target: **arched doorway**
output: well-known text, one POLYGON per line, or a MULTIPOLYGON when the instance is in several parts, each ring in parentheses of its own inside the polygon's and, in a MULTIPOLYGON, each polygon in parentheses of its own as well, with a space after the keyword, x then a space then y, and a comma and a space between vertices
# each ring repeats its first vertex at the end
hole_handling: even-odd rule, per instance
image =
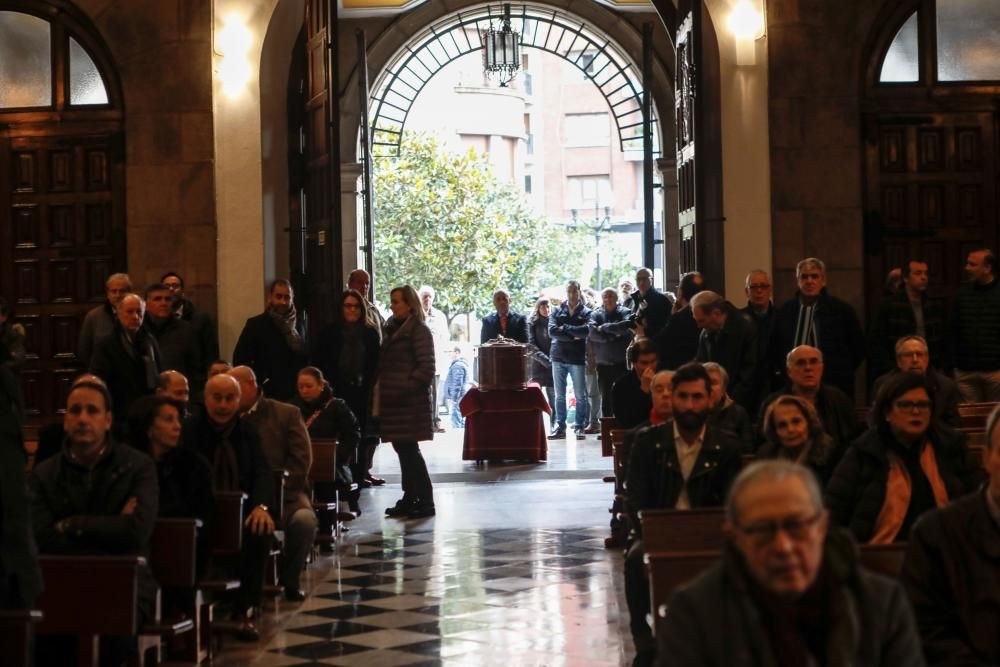
POLYGON ((80 363, 76 354, 80 325, 86 311, 105 300, 105 279, 113 272, 126 270, 124 186, 123 100, 117 75, 106 48, 85 16, 68 3, 55 0, 0 0, 0 185, 0 292, 13 308, 17 320, 25 329, 25 355, 19 369, 28 417, 41 418, 61 412, 69 384, 80 363))
POLYGON ((995 99, 1000 81, 1000 66, 994 56, 997 42, 993 28, 1000 19, 1000 10, 991 3, 976 3, 979 16, 969 15, 968 4, 949 0, 913 0, 888 6, 876 24, 880 29, 870 38, 864 72, 865 264, 869 315, 874 313, 882 297, 887 272, 915 258, 928 262, 930 274, 929 298, 944 299, 956 293, 964 278, 963 268, 967 252, 980 247, 995 248, 998 238, 997 192, 1000 175, 996 159, 997 119, 995 99))

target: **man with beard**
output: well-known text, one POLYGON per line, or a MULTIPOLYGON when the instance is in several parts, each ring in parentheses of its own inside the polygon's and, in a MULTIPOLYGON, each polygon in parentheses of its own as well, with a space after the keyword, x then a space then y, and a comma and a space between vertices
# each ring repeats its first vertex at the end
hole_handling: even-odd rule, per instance
POLYGON ((652 633, 645 616, 650 612, 649 587, 643 559, 644 551, 638 514, 641 510, 666 508, 685 509, 723 505, 729 486, 741 468, 740 444, 709 423, 711 386, 710 377, 701 364, 689 363, 678 368, 671 381, 673 421, 643 429, 637 436, 629 460, 626 487, 626 501, 633 531, 625 562, 625 589, 631 620, 631 629, 636 649, 635 667, 656 664, 656 651, 652 633))
POLYGON ((246 365, 252 368, 267 397, 286 402, 297 394, 297 373, 308 364, 308 347, 306 341, 307 324, 305 314, 299 316, 294 305, 294 294, 290 281, 277 278, 270 286, 267 310, 263 314, 248 319, 236 345, 233 355, 234 366, 246 365))

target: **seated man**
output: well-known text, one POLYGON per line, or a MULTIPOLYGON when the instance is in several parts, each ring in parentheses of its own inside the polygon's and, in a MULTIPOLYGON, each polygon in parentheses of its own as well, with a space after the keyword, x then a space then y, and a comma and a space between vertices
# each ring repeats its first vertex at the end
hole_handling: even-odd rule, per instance
POLYGON ((712 410, 709 420, 722 431, 726 432, 739 442, 743 453, 748 454, 753 450, 754 436, 752 423, 745 409, 728 395, 729 376, 724 367, 714 362, 708 362, 703 364, 711 380, 711 394, 710 399, 712 410))
POLYGON ((311 442, 299 409, 292 405, 264 397, 258 385, 253 371, 247 366, 238 366, 228 373, 240 384, 240 415, 244 422, 255 427, 260 435, 261 446, 271 470, 286 470, 290 474, 286 482, 284 508, 278 508, 280 518, 285 531, 285 553, 282 559, 279 581, 284 588, 285 599, 292 601, 303 601, 305 596, 300 587, 299 579, 317 532, 318 524, 308 489, 308 474, 312 464, 311 442))
POLYGON ((620 428, 631 429, 648 420, 652 404, 649 394, 649 381, 654 374, 657 362, 656 346, 651 339, 645 338, 634 341, 627 350, 626 359, 631 370, 616 380, 612 389, 612 403, 615 420, 620 428))
MULTIPOLYGON (((112 425, 111 399, 106 386, 93 382, 79 382, 71 389, 64 418, 66 438, 62 451, 35 467, 30 480, 33 501, 32 520, 39 553, 61 555, 148 555, 150 541, 158 512, 158 488, 155 464, 149 456, 113 440, 110 433, 112 425)), ((138 613, 140 626, 153 615, 157 586, 150 569, 144 565, 139 571, 138 613)), ((134 648, 134 639, 104 638, 101 647, 102 663, 119 665, 134 648)), ((39 643, 39 664, 67 664, 46 652, 48 642, 39 643)))
POLYGON ((182 373, 174 370, 168 370, 161 372, 157 378, 155 395, 160 396, 164 396, 180 403, 186 413, 189 407, 190 397, 190 392, 188 380, 182 373))
POLYGON ((643 510, 664 508, 687 509, 722 505, 729 486, 741 468, 740 444, 708 423, 709 412, 710 378, 700 363, 690 363, 678 368, 672 379, 673 421, 644 429, 638 433, 630 455, 626 485, 626 502, 635 535, 625 559, 625 587, 631 622, 631 629, 636 649, 635 666, 654 664, 656 657, 655 645, 646 617, 650 610, 649 589, 643 558, 644 552, 638 513, 643 510))
POLYGON ((670 598, 660 646, 670 657, 670 666, 863 665, 870 667, 920 666, 924 664, 914 620, 900 584, 859 567, 853 542, 839 530, 828 530, 829 521, 816 480, 808 469, 792 462, 771 460, 755 463, 741 472, 732 486, 726 506, 726 533, 729 541, 720 561, 692 582, 676 590, 670 598))
MULTIPOLYGON (((862 431, 852 400, 838 388, 823 382, 824 372, 824 360, 822 352, 817 348, 807 345, 802 345, 789 352, 786 359, 788 382, 781 390, 771 394, 762 402, 760 415, 757 421, 758 427, 763 423, 763 415, 772 401, 784 394, 790 394, 802 397, 811 403, 817 411, 825 431, 833 438, 839 456, 862 431)), ((759 436, 758 443, 763 441, 763 437, 759 436)))
POLYGON ((955 428, 959 428, 961 423, 958 406, 961 402, 961 395, 956 382, 929 366, 930 357, 927 343, 922 337, 914 335, 901 337, 895 344, 895 353, 897 368, 877 378, 874 382, 872 396, 876 396, 888 380, 902 372, 916 372, 926 376, 930 382, 935 394, 935 418, 955 428))
POLYGON ((211 464, 215 491, 242 492, 246 494, 243 546, 238 568, 241 585, 237 593, 233 616, 242 623, 236 637, 248 641, 258 641, 259 634, 252 619, 253 611, 261 604, 265 566, 275 527, 269 511, 274 495, 272 471, 263 453, 257 428, 243 422, 239 415, 240 386, 234 378, 224 374, 209 378, 205 386, 205 410, 192 415, 184 422, 181 439, 184 447, 193 447, 211 464))
POLYGON ((1000 665, 1000 506, 1000 411, 994 410, 987 423, 987 446, 984 463, 990 479, 983 489, 926 514, 917 521, 911 533, 901 579, 909 593, 923 642, 924 653, 929 665, 1000 665))

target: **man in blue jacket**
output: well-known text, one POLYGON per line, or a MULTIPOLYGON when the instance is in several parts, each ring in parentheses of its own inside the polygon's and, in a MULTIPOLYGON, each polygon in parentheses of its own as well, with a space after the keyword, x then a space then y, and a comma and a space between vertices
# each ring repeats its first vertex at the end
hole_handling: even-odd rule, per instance
POLYGON ((575 434, 582 439, 589 417, 589 398, 586 385, 586 341, 589 334, 589 323, 592 312, 582 301, 579 281, 572 280, 566 285, 567 298, 550 317, 549 330, 552 341, 550 353, 556 402, 553 428, 549 439, 565 439, 567 412, 566 390, 567 375, 571 376, 576 399, 575 434))
MULTIPOLYGON (((612 394, 613 385, 617 379, 626 374, 626 351, 633 338, 632 322, 630 320, 630 312, 619 304, 617 290, 609 287, 602 291, 602 308, 594 310, 591 316, 589 338, 594 345, 596 359, 599 391, 602 398, 602 417, 614 417, 612 394)), ((592 416, 591 421, 596 421, 596 416, 592 416)))

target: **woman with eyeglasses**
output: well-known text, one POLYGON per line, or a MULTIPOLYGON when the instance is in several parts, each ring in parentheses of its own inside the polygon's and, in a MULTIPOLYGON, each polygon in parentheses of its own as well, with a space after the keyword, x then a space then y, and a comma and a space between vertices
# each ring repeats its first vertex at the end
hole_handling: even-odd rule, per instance
POLYGON ((826 484, 839 460, 837 456, 837 448, 831 436, 824 431, 821 422, 813 405, 801 397, 790 395, 782 395, 768 406, 764 414, 763 429, 766 440, 758 449, 756 455, 758 459, 779 459, 788 460, 804 465, 813 471, 822 487, 826 484))
POLYGON ((826 503, 834 523, 848 528, 860 543, 883 544, 906 541, 913 524, 921 514, 973 490, 978 479, 967 463, 965 434, 934 420, 934 391, 927 377, 907 371, 889 380, 877 396, 870 417, 870 429, 852 444, 835 470, 826 488, 826 503))
POLYGON ((334 312, 333 322, 322 329, 314 341, 314 347, 311 355, 312 365, 318 368, 335 396, 343 400, 357 420, 361 435, 354 464, 351 470, 353 481, 363 487, 384 484, 384 480, 375 477, 370 474, 374 452, 378 442, 377 430, 370 416, 373 391, 380 353, 381 333, 371 322, 366 299, 356 290, 348 289, 342 293, 334 312))
POLYGON ((421 518, 435 515, 432 483, 418 443, 433 439, 432 411, 433 407, 431 388, 435 375, 435 353, 433 337, 424 320, 424 312, 416 292, 409 284, 392 289, 390 294, 392 315, 385 324, 375 397, 375 412, 379 417, 381 438, 391 442, 399 458, 404 496, 392 507, 386 509, 385 515, 396 518, 421 518))

